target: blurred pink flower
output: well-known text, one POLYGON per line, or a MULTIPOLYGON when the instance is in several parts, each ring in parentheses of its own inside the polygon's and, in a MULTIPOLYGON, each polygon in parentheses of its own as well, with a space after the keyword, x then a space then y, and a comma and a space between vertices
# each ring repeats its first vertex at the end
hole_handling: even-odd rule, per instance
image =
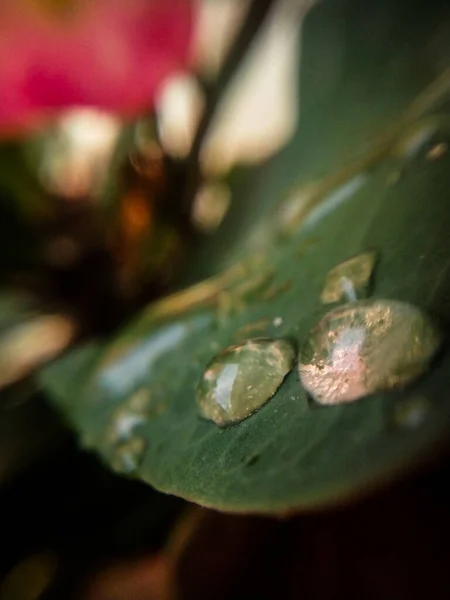
POLYGON ((192 3, 188 0, 0 0, 0 131, 4 132, 28 127, 63 108, 83 105, 94 106, 128 115, 150 108, 159 86, 166 77, 187 64, 192 23, 192 3))

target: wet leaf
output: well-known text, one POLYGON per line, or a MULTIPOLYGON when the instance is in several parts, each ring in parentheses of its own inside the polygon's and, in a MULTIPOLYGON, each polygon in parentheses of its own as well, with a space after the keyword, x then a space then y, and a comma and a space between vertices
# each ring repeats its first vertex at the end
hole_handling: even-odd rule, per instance
POLYGON ((196 404, 196 387, 212 357, 223 349, 251 337, 287 338, 299 349, 311 329, 330 308, 319 300, 329 272, 342 262, 367 251, 376 251, 378 259, 371 286, 371 297, 407 301, 429 314, 445 336, 450 315, 450 260, 448 252, 450 153, 432 150, 450 143, 450 74, 444 69, 450 57, 436 39, 436 28, 449 32, 450 11, 443 1, 422 14, 420 6, 385 1, 364 7, 354 0, 321 3, 306 20, 304 35, 301 128, 291 146, 256 178, 268 218, 259 222, 253 231, 260 247, 227 271, 151 306, 104 349, 79 351, 76 360, 68 356, 43 374, 42 380, 87 447, 99 452, 107 464, 115 464, 118 449, 137 437, 147 443, 133 475, 162 490, 208 506, 230 511, 280 513, 337 502, 386 481, 425 459, 442 445, 450 426, 450 408, 447 391, 450 354, 445 347, 428 372, 405 389, 388 390, 350 404, 328 407, 314 407, 299 382, 297 369, 291 371, 271 400, 241 423, 223 429, 199 417, 196 404), (410 396, 425 398, 430 407, 414 427, 393 427, 395 407, 410 396), (145 405, 129 402, 135 395, 146 398, 145 405), (123 421, 111 432, 121 408, 123 421))

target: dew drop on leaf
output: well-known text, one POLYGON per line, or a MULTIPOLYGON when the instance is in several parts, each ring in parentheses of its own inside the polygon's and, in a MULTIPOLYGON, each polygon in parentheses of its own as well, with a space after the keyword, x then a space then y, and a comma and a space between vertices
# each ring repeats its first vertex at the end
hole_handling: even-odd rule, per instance
POLYGON ((106 432, 106 444, 113 445, 119 442, 126 441, 132 437, 134 428, 144 422, 147 418, 150 411, 152 398, 149 390, 145 388, 140 388, 112 412, 106 432))
POLYGON ((300 353, 299 368, 301 382, 305 388, 319 404, 333 405, 355 401, 372 393, 406 385, 424 372, 441 344, 442 336, 428 316, 417 307, 400 301, 380 300, 364 300, 344 305, 327 313, 311 331, 300 353))
POLYGON ((112 448, 111 466, 115 471, 130 475, 136 472, 142 460, 146 447, 146 443, 144 439, 136 435, 135 428, 144 423, 148 417, 152 402, 152 398, 149 390, 145 388, 140 388, 112 412, 106 431, 106 435, 105 442, 107 447, 112 448))
POLYGON ((117 472, 131 475, 137 471, 143 459, 146 448, 146 443, 144 439, 140 437, 132 437, 126 441, 119 443, 114 447, 114 451, 111 463, 112 468, 117 472))
POLYGON ((370 281, 376 262, 376 253, 372 251, 367 251, 349 259, 333 268, 327 275, 321 297, 322 304, 326 304, 343 301, 352 301, 368 296, 370 281))
POLYGON ((285 340, 266 338, 255 338, 227 348, 213 358, 207 367, 200 381, 197 392, 197 401, 200 414, 220 426, 225 426, 242 421, 264 405, 275 393, 292 367, 295 359, 295 352, 291 343, 285 340))

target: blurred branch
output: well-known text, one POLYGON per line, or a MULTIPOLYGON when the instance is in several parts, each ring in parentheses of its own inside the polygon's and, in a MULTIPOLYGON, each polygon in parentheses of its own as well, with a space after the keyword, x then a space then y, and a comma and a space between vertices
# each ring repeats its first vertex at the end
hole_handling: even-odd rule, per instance
POLYGON ((217 78, 212 87, 206 87, 206 97, 205 108, 197 129, 187 161, 186 182, 185 194, 182 207, 183 213, 189 213, 194 196, 200 177, 200 169, 199 158, 204 139, 214 118, 223 93, 230 82, 252 44, 253 40, 260 30, 276 0, 253 0, 243 24, 237 35, 217 78))

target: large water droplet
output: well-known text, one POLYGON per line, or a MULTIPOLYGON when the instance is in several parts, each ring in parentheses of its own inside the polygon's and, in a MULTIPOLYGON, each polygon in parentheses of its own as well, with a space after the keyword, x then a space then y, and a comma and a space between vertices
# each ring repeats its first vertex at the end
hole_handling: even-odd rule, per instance
POLYGON ((391 300, 367 300, 344 305, 326 314, 311 331, 301 351, 299 368, 302 384, 317 402, 327 405, 339 404, 353 401, 375 392, 407 384, 426 370, 429 362, 441 344, 441 336, 427 315, 418 308, 403 302, 391 300))
POLYGON ((273 396, 292 367, 295 357, 294 349, 291 343, 285 340, 278 340, 266 338, 254 338, 226 349, 217 355, 206 368, 198 387, 197 400, 200 412, 203 416, 221 426, 229 425, 240 421, 246 418, 262 406, 273 396))
POLYGON ((339 264, 328 273, 321 296, 321 301, 325 304, 343 301, 352 301, 367 296, 371 277, 376 263, 376 253, 372 251, 367 251, 339 264))

